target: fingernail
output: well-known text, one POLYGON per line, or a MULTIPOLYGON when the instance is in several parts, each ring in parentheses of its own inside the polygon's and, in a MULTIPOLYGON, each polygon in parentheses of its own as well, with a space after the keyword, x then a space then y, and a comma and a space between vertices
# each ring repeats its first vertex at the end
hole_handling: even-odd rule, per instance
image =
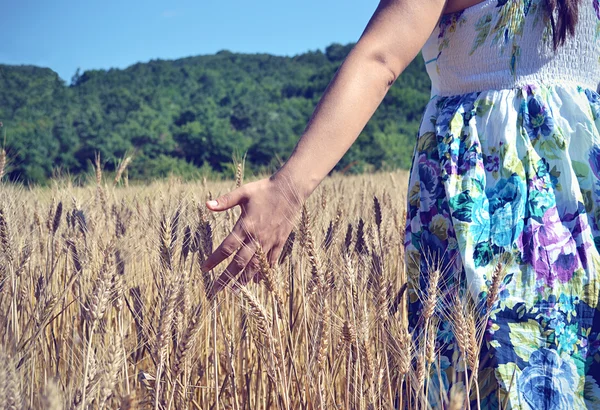
POLYGON ((216 207, 218 204, 219 203, 215 200, 211 200, 207 202, 208 205, 212 207, 216 207))

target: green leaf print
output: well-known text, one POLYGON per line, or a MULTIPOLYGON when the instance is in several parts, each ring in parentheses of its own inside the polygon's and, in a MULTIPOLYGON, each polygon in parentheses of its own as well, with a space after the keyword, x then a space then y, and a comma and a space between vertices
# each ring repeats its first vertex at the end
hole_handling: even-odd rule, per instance
POLYGON ((514 352, 522 359, 528 363, 531 353, 546 345, 546 338, 542 336, 542 334, 539 323, 531 319, 527 322, 521 323, 509 323, 510 333, 510 341, 513 346, 514 352))
POLYGON ((452 214, 454 218, 458 219, 459 221, 468 222, 472 222, 472 210, 474 202, 470 195, 470 191, 466 190, 450 199, 450 206, 453 210, 452 214))
POLYGON ((586 212, 591 213, 593 209, 594 205, 593 196, 592 197, 592 192, 591 190, 581 189, 584 205, 586 212))
POLYGON ((483 99, 479 100, 475 103, 476 110, 476 114, 479 118, 480 117, 486 114, 490 111, 494 104, 492 100, 485 98, 487 99, 483 99))
POLYGON ((521 47, 516 44, 514 44, 512 50, 510 62, 510 64, 511 73, 514 77, 516 74, 516 66, 518 61, 521 54, 521 49, 519 48, 521 47))
MULTIPOLYGON (((470 190, 469 191, 472 197, 473 196, 479 196, 479 195, 484 193, 485 189, 485 183, 481 178, 481 176, 476 176, 471 179, 472 185, 470 190)), ((472 148, 477 148, 476 146, 472 146, 472 148)))
MULTIPOLYGON (((557 168, 555 164, 550 172, 550 176, 555 180, 558 181, 560 180, 561 172, 557 168)), ((557 184, 556 182, 555 189, 557 191, 562 191, 562 187, 559 181, 557 184)))
POLYGON ((522 304, 516 308, 517 317, 518 319, 522 319, 525 315, 527 313, 527 309, 525 305, 523 304, 522 304))
POLYGON ((494 257, 489 241, 481 242, 476 244, 473 254, 474 261, 475 263, 475 267, 479 267, 488 265, 494 257))
POLYGON ((530 0, 522 1, 507 1, 499 2, 496 10, 492 13, 485 14, 476 22, 474 26, 476 33, 469 55, 473 55, 479 48, 489 42, 493 45, 499 45, 501 54, 505 55, 509 54, 508 59, 508 64, 512 75, 516 74, 517 65, 521 55, 521 50, 518 44, 518 38, 523 36, 527 14, 533 14, 537 20, 539 12, 537 5, 530 0))
POLYGON ((547 210, 554 205, 553 197, 546 192, 540 191, 531 191, 529 194, 529 204, 530 212, 531 216, 541 219, 547 210))
POLYGON ((586 404, 589 408, 600 408, 600 397, 598 397, 597 392, 600 388, 596 382, 593 378, 586 378, 584 386, 584 397, 586 404))
MULTIPOLYGON (((581 299, 591 307, 599 308, 599 296, 600 296, 598 287, 594 283, 590 284, 583 285, 583 292, 584 297, 581 299)), ((593 240, 596 246, 600 245, 596 240, 600 238, 597 237, 593 240)))
POLYGON ((578 161, 573 160, 572 163, 573 171, 574 169, 577 178, 579 179, 588 177, 590 168, 588 165, 578 161))
POLYGON ((435 146, 436 148, 437 142, 437 138, 435 132, 427 132, 419 137, 417 144, 417 152, 423 152, 428 153, 432 151, 435 146))
POLYGON ((473 55, 477 48, 484 44, 489 34, 491 26, 492 18, 492 14, 488 14, 483 16, 479 19, 475 25, 475 29, 478 34, 475 39, 471 50, 468 55, 473 55))
POLYGON ((557 154, 560 150, 556 143, 555 139, 545 139, 539 138, 534 141, 533 145, 536 146, 536 143, 539 143, 538 147, 538 151, 543 154, 546 159, 554 159, 556 160, 562 158, 557 154))
POLYGON ((511 362, 498 365, 497 371, 497 375, 501 381, 503 389, 499 390, 499 399, 502 404, 507 401, 506 395, 508 394, 510 403, 520 403, 521 401, 518 390, 516 386, 517 381, 521 375, 522 372, 519 368, 516 363, 511 362))
POLYGON ((565 151, 566 147, 566 144, 563 132, 559 127, 557 131, 552 136, 558 149, 565 151))

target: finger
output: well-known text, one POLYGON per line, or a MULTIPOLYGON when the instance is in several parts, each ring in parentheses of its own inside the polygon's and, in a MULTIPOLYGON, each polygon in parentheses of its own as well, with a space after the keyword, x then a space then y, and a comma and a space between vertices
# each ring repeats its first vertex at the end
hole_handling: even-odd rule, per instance
POLYGON ((206 204, 209 209, 213 211, 223 211, 231 208, 242 203, 246 200, 246 193, 244 187, 241 187, 236 189, 213 200, 207 201, 206 204))
POLYGON ((276 245, 268 252, 267 256, 267 260, 268 260, 271 267, 275 267, 275 266, 280 264, 281 261, 279 260, 281 255, 282 250, 284 245, 283 244, 280 244, 276 245))
POLYGON ((217 293, 227 286, 231 280, 237 276, 246 266, 249 263, 256 251, 256 246, 253 241, 244 241, 244 243, 238 252, 234 256, 232 260, 223 273, 217 278, 212 287, 212 293, 213 295, 217 293))
POLYGON ((246 267, 242 272, 242 273, 237 281, 236 285, 245 286, 253 279, 256 283, 256 279, 260 274, 258 258, 255 255, 250 261, 246 267))
POLYGON ((259 269, 254 276, 252 278, 253 282, 257 284, 259 284, 264 278, 262 273, 259 269))
POLYGON ((232 231, 204 262, 202 263, 201 267, 202 273, 212 269, 237 251, 244 242, 247 237, 241 226, 239 219, 232 231))

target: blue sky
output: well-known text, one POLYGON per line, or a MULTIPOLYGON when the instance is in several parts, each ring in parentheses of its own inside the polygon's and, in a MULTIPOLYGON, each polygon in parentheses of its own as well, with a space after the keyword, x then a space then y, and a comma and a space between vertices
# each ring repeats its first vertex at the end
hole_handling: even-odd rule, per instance
POLYGON ((124 68, 137 62, 155 59, 175 59, 193 55, 212 54, 222 49, 248 53, 263 52, 280 55, 295 55, 309 50, 322 49, 333 42, 346 43, 357 40, 377 5, 378 0, 173 0, 169 1, 146 0, 5 0, 0 15, 0 64, 31 64, 51 68, 69 83, 78 66, 83 71, 90 69, 124 68))

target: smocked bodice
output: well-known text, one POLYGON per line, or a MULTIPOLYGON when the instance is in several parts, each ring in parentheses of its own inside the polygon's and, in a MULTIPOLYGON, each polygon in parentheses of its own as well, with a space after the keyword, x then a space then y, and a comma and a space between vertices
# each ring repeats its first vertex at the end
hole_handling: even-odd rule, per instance
POLYGON ((486 0, 460 12, 444 15, 421 51, 432 83, 432 95, 447 96, 496 89, 509 89, 534 84, 572 83, 596 90, 600 77, 600 12, 597 0, 584 0, 580 5, 580 14, 575 36, 570 38, 557 51, 553 50, 549 19, 542 0, 486 0))

